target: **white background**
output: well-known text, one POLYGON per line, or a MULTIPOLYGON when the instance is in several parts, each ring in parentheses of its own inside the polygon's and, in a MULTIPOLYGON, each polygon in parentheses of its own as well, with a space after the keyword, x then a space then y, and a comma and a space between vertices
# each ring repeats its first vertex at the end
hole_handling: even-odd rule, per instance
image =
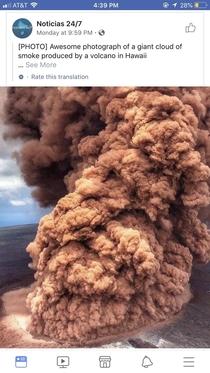
POLYGON ((94 348, 84 349, 66 349, 0 349, 0 371, 6 373, 16 373, 22 371, 29 373, 33 373, 37 371, 55 373, 61 371, 75 373, 81 372, 102 373, 111 373, 128 372, 139 373, 143 372, 148 373, 182 373, 186 372, 199 373, 209 373, 209 349, 161 349, 157 348, 149 349, 98 349, 94 348), (15 356, 27 356, 27 366, 24 370, 15 368, 15 356), (66 368, 59 368, 57 365, 57 356, 69 356, 70 365, 66 368), (110 368, 100 368, 99 356, 111 356, 111 364, 110 368), (184 357, 194 357, 194 367, 184 367, 184 357), (153 364, 146 368, 141 366, 145 356, 149 357, 153 364))
MULTIPOLYGON (((3 55, 2 68, 0 72, 0 86, 87 86, 197 86, 210 86, 210 74, 208 66, 210 66, 209 40, 210 30, 210 12, 193 11, 153 12, 104 11, 100 12, 42 12, 38 11, 28 12, 1 12, 0 21, 6 31, 6 38, 0 41, 1 50, 4 51, 3 55), (54 60, 42 61, 58 63, 56 69, 25 68, 20 71, 18 65, 28 62, 40 62, 40 60, 21 60, 17 58, 18 53, 42 52, 37 50, 18 51, 18 43, 87 44, 142 44, 182 44, 182 50, 146 50, 148 57, 144 59, 88 59, 54 60), (12 33, 12 24, 19 18, 25 18, 31 21, 33 28, 32 34, 27 39, 19 39, 12 33), (89 75, 89 80, 49 80, 31 79, 31 74, 56 74, 64 74, 68 75, 75 74, 89 75), (37 35, 36 30, 50 31, 79 30, 93 30, 93 36, 49 36, 37 35), (68 27, 36 27, 36 21, 61 21, 69 20, 83 20, 80 28, 68 27), (191 22, 197 27, 194 33, 186 33, 185 29, 191 22), (98 29, 105 29, 105 36, 98 36, 98 29), (24 80, 19 79, 20 73, 24 75, 24 80)), ((73 52, 68 50, 49 50, 45 53, 68 53, 73 52)), ((136 50, 123 51, 119 53, 143 53, 136 50)), ((88 51, 93 54, 102 51, 88 51)), ((105 53, 115 53, 108 49, 105 53)))

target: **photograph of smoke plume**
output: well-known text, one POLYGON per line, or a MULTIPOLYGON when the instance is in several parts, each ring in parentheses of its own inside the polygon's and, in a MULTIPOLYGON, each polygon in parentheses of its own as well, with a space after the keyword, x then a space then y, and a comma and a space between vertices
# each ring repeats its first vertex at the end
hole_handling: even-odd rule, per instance
POLYGON ((209 347, 210 341, 210 208, 210 88, 168 87, 70 87, 30 88, 1 88, 2 103, 0 166, 0 251, 0 347, 75 347, 120 345, 125 348, 144 347, 209 347))

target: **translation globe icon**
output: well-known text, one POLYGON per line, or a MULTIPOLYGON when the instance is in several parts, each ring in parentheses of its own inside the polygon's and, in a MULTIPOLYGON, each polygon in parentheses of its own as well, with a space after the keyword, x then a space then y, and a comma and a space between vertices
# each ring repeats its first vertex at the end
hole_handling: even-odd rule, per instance
POLYGON ((15 359, 15 367, 18 368, 26 368, 27 366, 27 357, 25 356, 16 356, 15 359))

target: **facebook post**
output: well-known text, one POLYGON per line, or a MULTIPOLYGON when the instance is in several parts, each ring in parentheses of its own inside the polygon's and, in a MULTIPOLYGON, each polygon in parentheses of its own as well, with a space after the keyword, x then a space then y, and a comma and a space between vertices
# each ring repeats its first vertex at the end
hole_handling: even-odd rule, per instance
POLYGON ((61 368, 74 373, 87 369, 95 373, 105 369, 114 373, 123 370, 163 372, 185 372, 189 367, 194 373, 207 372, 210 340, 210 75, 208 68, 210 61, 210 19, 209 6, 206 2, 176 3, 153 1, 141 4, 135 0, 109 3, 79 2, 70 5, 68 1, 52 2, 43 0, 39 3, 1 3, 0 16, 3 37, 0 43, 3 52, 0 75, 0 251, 0 372, 11 373, 24 368, 30 373, 38 369, 55 373, 61 368))

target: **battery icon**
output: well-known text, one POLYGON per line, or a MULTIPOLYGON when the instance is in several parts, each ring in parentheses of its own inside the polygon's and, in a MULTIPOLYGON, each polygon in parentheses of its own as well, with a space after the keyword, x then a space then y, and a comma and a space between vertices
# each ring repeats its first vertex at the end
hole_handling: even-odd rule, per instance
POLYGON ((204 9, 208 7, 208 4, 205 2, 195 2, 194 4, 194 8, 200 9, 204 9))

